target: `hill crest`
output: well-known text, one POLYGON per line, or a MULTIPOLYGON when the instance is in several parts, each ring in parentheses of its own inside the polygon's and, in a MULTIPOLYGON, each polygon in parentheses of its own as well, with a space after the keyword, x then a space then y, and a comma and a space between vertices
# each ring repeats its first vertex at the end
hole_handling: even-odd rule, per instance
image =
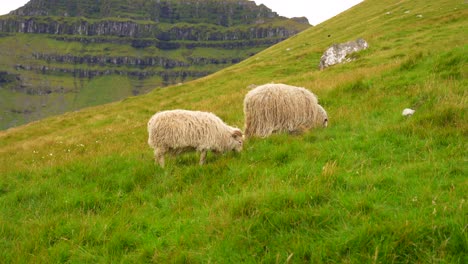
POLYGON ((47 16, 80 17, 99 19, 111 17, 126 18, 136 20, 145 20, 163 23, 178 23, 182 22, 191 23, 205 23, 226 26, 253 24, 258 23, 265 19, 279 18, 278 14, 262 4, 257 6, 254 1, 244 0, 177 0, 136 0, 132 1, 122 0, 102 0, 98 1, 90 0, 57 0, 53 1, 45 0, 32 0, 24 6, 10 13, 11 15, 30 16, 47 16))

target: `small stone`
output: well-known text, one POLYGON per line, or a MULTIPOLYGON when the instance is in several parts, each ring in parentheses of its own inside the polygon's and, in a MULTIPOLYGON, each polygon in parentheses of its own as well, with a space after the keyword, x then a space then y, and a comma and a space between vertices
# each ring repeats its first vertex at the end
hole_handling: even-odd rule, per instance
POLYGON ((402 113, 403 116, 410 116, 414 114, 415 112, 415 110, 409 108, 405 108, 402 113))

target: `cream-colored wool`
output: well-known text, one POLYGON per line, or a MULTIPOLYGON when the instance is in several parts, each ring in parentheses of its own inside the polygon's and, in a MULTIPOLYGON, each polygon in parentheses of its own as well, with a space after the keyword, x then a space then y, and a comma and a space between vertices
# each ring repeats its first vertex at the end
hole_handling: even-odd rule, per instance
POLYGON ((218 117, 212 113, 196 111, 180 110, 170 110, 156 113, 148 122, 148 132, 149 136, 148 141, 149 146, 154 149, 155 160, 164 168, 164 156, 167 152, 176 154, 187 151, 194 150, 201 152, 200 165, 205 162, 206 152, 210 150, 214 152, 241 151, 243 144, 243 135, 241 130, 227 125, 218 117))
POLYGON ((250 137, 255 136, 266 137, 274 133, 281 132, 298 133, 311 128, 321 126, 327 127, 328 121, 328 117, 326 111, 318 103, 317 97, 307 89, 283 84, 266 84, 257 87, 246 94, 244 101, 245 129, 245 136, 250 137))

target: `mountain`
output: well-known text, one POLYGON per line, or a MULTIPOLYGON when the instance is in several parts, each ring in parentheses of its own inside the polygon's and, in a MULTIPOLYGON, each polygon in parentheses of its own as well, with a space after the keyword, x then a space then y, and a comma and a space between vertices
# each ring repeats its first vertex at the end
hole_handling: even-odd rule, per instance
POLYGON ((238 62, 309 27, 307 20, 284 18, 266 7, 247 0, 186 0, 182 1, 168 0, 164 1, 154 0, 84 0, 32 0, 22 7, 0 18, 0 130, 53 115, 122 99, 126 97, 145 93, 155 88, 181 83, 202 77, 238 62))
POLYGON ((258 6, 252 1, 212 0, 169 0, 164 1, 156 0, 151 1, 143 0, 54 0, 32 0, 23 7, 10 13, 14 15, 27 16, 49 16, 72 17, 82 17, 98 19, 106 17, 112 17, 125 18, 135 20, 145 20, 164 23, 177 23, 181 22, 194 23, 205 23, 226 26, 252 24, 261 19, 279 17, 276 13, 263 5, 258 6))
POLYGON ((447 0, 425 1, 366 0, 336 17, 300 33, 241 62, 199 79, 112 103, 52 117, 0 132, 0 260, 7 263, 467 263, 467 151, 468 123, 467 116, 468 58, 466 36, 468 5, 460 1, 447 0), (320 103, 328 112, 329 126, 297 135, 284 134, 246 140, 242 153, 208 154, 206 166, 197 165, 199 155, 192 153, 167 158, 164 170, 154 164, 153 153, 147 143, 147 122, 155 112, 170 109, 187 109, 213 112, 230 125, 243 128, 243 100, 250 87, 270 82, 283 83, 305 87, 317 95, 320 103), (370 44, 367 50, 352 55, 353 61, 319 70, 318 65, 323 52, 335 43, 343 43, 362 38, 370 44), (416 112, 410 117, 401 116, 404 108, 412 108, 416 112))

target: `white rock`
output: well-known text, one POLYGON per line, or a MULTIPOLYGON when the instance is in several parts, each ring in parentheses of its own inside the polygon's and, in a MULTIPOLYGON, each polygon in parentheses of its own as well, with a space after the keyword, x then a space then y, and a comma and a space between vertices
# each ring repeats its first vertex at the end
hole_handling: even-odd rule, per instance
POLYGON ((352 60, 351 58, 347 58, 347 55, 356 52, 367 49, 369 45, 364 39, 360 38, 355 41, 351 41, 344 43, 338 44, 334 44, 325 51, 322 56, 320 60, 319 66, 320 70, 322 70, 330 66, 341 63, 348 62, 352 60))
POLYGON ((403 116, 410 116, 414 114, 415 112, 415 110, 409 108, 405 108, 402 113, 403 116))

